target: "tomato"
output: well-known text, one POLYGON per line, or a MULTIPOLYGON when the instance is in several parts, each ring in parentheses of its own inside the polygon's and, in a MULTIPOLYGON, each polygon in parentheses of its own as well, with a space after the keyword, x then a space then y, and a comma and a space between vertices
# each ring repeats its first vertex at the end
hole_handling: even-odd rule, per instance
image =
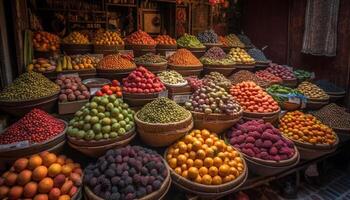
POLYGON ((110 86, 110 90, 113 92, 116 92, 117 91, 117 87, 113 86, 111 88, 110 86))
POLYGON ((103 96, 103 94, 100 90, 96 92, 95 95, 98 96, 103 96))
POLYGON ((106 93, 110 88, 110 86, 108 85, 104 85, 101 90, 101 91, 106 93))
POLYGON ((112 82, 112 86, 119 86, 120 84, 118 80, 113 80, 112 82))
POLYGON ((112 95, 113 93, 113 91, 111 90, 107 90, 107 92, 105 92, 109 95, 112 95))

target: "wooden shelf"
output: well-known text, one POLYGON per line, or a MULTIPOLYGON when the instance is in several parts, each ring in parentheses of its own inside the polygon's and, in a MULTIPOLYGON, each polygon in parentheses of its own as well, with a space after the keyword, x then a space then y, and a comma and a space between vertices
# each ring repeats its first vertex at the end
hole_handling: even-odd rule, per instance
POLYGON ((117 4, 111 3, 107 3, 104 5, 109 6, 124 7, 135 7, 136 9, 137 5, 135 4, 117 4))
POLYGON ((105 12, 106 11, 90 10, 85 10, 69 9, 53 8, 38 8, 38 10, 43 11, 50 11, 65 12, 74 12, 89 13, 94 13, 99 14, 97 13, 104 14, 105 12))
POLYGON ((104 24, 107 22, 105 21, 79 21, 69 20, 70 23, 75 23, 80 24, 78 23, 83 24, 104 24))

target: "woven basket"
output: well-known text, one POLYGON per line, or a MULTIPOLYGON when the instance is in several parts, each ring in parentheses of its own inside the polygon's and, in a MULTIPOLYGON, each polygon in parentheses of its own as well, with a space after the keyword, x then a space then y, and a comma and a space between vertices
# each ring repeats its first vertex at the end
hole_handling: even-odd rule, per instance
POLYGON ((206 64, 204 65, 203 74, 205 75, 210 73, 211 72, 218 72, 222 74, 227 77, 228 77, 232 74, 235 69, 235 67, 232 63, 232 65, 218 65, 206 64))
POLYGON ((142 66, 146 68, 153 73, 158 73, 162 71, 165 71, 167 68, 167 62, 159 63, 137 63, 136 61, 136 65, 138 66, 142 66))
POLYGON ((181 74, 181 75, 185 77, 190 76, 200 76, 201 73, 203 69, 203 65, 193 65, 183 66, 171 64, 168 63, 168 69, 170 70, 174 70, 181 74))
POLYGON ((168 45, 162 44, 158 44, 156 47, 157 50, 176 50, 177 49, 177 45, 176 44, 174 45, 168 45))
POLYGON ((293 79, 291 80, 283 80, 282 85, 288 87, 294 88, 297 87, 298 83, 298 80, 297 79, 293 79))
MULTIPOLYGON (((238 189, 245 181, 247 177, 248 173, 248 168, 246 162, 243 157, 244 156, 241 156, 243 163, 245 167, 243 172, 234 180, 230 182, 219 185, 206 185, 197 183, 189 180, 179 175, 166 163, 167 167, 170 171, 173 183, 177 186, 191 193, 197 194, 201 196, 208 195, 208 196, 215 195, 217 196, 218 194, 223 195, 229 193, 231 193, 238 189)), ((166 157, 168 149, 164 152, 164 157, 166 157)))
MULTIPOLYGON (((158 190, 147 195, 137 200, 160 200, 164 199, 165 196, 170 188, 171 184, 171 180, 170 173, 168 170, 168 174, 161 186, 158 190)), ((94 194, 87 186, 84 186, 84 188, 85 194, 84 192, 85 199, 90 200, 103 200, 103 199, 94 194)), ((163 161, 164 163, 166 162, 164 161, 163 161)))
POLYGON ((223 44, 221 43, 203 43, 203 45, 205 45, 207 50, 213 47, 223 47, 223 44))
POLYGON ((93 45, 91 44, 62 44, 61 47, 62 51, 66 54, 68 55, 85 54, 92 53, 93 51, 93 45))
POLYGON ((114 54, 118 52, 118 50, 122 50, 124 49, 124 45, 98 45, 94 44, 93 47, 94 53, 97 54, 101 54, 105 55, 114 54))
POLYGON ((121 82, 123 78, 126 78, 130 73, 131 72, 136 69, 136 65, 135 64, 132 68, 123 70, 112 70, 96 69, 96 76, 100 78, 105 78, 110 80, 114 80, 116 79, 121 82))
POLYGON ((128 105, 132 107, 137 107, 142 106, 153 101, 154 100, 158 98, 161 92, 156 92, 154 93, 123 93, 123 98, 128 105))
POLYGON ((125 135, 120 138, 114 139, 113 139, 109 141, 101 140, 103 141, 94 141, 90 142, 86 141, 87 144, 81 145, 79 144, 83 141, 76 140, 71 137, 69 137, 69 141, 68 142, 69 146, 86 155, 97 158, 105 154, 106 151, 113 148, 118 148, 122 147, 127 146, 136 135, 135 131, 131 130, 125 135), (96 144, 102 144, 100 145, 94 145, 96 144), (89 146, 86 145, 89 144, 89 146))
POLYGON ((311 110, 317 110, 321 108, 329 103, 329 99, 324 100, 310 99, 308 97, 306 104, 306 109, 311 110))

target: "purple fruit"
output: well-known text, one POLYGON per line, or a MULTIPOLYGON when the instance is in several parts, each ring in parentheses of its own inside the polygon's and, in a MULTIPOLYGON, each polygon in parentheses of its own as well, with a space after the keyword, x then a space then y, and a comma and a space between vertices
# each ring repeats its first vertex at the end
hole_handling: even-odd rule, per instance
POLYGON ((264 140, 263 145, 261 145, 265 148, 269 148, 268 149, 272 146, 273 143, 269 140, 264 140))
POLYGON ((271 147, 269 151, 270 154, 272 155, 276 155, 278 153, 278 149, 275 147, 271 147))

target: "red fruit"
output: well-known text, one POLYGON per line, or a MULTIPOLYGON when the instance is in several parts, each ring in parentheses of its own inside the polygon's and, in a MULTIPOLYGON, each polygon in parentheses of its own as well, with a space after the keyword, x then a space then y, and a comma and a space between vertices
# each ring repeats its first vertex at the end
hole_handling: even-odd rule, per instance
POLYGON ((105 92, 109 95, 112 95, 113 93, 113 91, 111 90, 107 90, 107 92, 105 92))
POLYGON ((112 86, 119 86, 120 84, 118 80, 113 80, 112 82, 112 86))
POLYGON ((107 92, 110 88, 110 86, 108 85, 104 85, 101 90, 103 92, 107 93, 107 92))
POLYGON ((96 92, 95 95, 98 96, 103 96, 103 94, 100 90, 96 92))
POLYGON ((111 88, 110 86, 110 90, 113 92, 116 92, 117 91, 117 87, 112 86, 111 88))

